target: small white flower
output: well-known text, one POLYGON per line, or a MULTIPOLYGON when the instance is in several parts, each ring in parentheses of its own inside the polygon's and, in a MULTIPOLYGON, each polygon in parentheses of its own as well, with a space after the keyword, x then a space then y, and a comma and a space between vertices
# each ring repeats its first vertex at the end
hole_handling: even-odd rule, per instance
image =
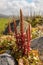
POLYGON ((35 60, 38 60, 36 59, 38 58, 34 57, 35 60))
POLYGON ((31 56, 29 56, 29 59, 31 59, 31 56))

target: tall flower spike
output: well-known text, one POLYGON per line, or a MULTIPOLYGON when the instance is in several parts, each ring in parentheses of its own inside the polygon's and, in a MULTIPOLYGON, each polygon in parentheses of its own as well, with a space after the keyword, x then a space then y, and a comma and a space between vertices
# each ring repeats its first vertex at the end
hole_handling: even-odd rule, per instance
POLYGON ((17 36, 17 29, 16 22, 13 18, 14 27, 14 31, 16 36, 17 36))
POLYGON ((11 29, 10 23, 8 23, 8 32, 11 33, 12 32, 11 29))
POLYGON ((23 30, 23 19, 22 10, 20 8, 20 31, 22 36, 23 34, 24 31, 23 30))
POLYGON ((21 37, 19 38, 21 38, 21 42, 22 48, 23 49, 25 41, 24 32, 23 23, 23 19, 22 10, 20 8, 20 33, 21 37))
POLYGON ((21 46, 22 44, 21 49, 23 49, 23 52, 24 56, 26 51, 25 50, 26 46, 24 46, 25 44, 25 38, 24 31, 23 20, 22 10, 20 8, 20 27, 21 39, 21 46))
POLYGON ((29 23, 29 26, 27 30, 27 50, 29 53, 30 49, 30 45, 31 35, 31 25, 29 23))
POLYGON ((17 44, 18 42, 17 31, 16 21, 13 19, 14 27, 15 34, 16 40, 17 44))

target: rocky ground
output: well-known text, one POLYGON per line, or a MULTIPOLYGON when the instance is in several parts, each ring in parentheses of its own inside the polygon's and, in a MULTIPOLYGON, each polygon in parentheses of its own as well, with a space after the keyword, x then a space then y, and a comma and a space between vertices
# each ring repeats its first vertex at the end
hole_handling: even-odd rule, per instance
POLYGON ((14 60, 14 58, 7 52, 8 53, 0 54, 0 65, 17 65, 16 60, 14 60))
POLYGON ((43 37, 38 37, 40 38, 37 38, 31 41, 31 48, 36 50, 37 49, 39 51, 40 59, 43 60, 43 37))
MULTIPOLYGON (((35 39, 31 41, 31 48, 37 50, 39 50, 39 56, 42 61, 43 61, 43 37, 38 37, 40 38, 35 38, 35 39)), ((0 55, 0 65, 15 65, 16 63, 16 62, 8 52, 7 53, 1 54, 0 55)))

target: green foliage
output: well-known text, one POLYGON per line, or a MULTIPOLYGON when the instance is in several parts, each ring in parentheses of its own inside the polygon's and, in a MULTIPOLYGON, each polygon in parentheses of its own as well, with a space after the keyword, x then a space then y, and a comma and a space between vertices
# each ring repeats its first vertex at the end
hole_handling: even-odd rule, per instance
MULTIPOLYGON (((34 27, 38 24, 42 25, 43 23, 43 17, 39 16, 35 16, 37 17, 27 18, 26 21, 30 23, 32 23, 30 24, 34 27)), ((7 25, 9 21, 9 18, 0 18, 0 34, 3 34, 3 32, 7 26, 7 25)), ((11 19, 10 19, 11 22, 13 20, 11 19)))
POLYGON ((3 49, 8 50, 13 49, 14 46, 14 51, 16 49, 16 45, 15 41, 16 41, 14 37, 12 36, 2 36, 4 37, 0 37, 0 47, 3 47, 1 48, 0 49, 1 50, 5 50, 3 49))
POLYGON ((38 56, 34 56, 34 55, 31 51, 28 56, 29 57, 24 56, 24 57, 18 59, 18 64, 25 65, 40 65, 41 62, 38 56))
POLYGON ((0 34, 2 34, 5 29, 5 26, 6 28, 8 21, 9 23, 8 18, 0 18, 0 34))
POLYGON ((28 18, 26 21, 30 23, 31 23, 32 27, 34 27, 38 24, 42 25, 43 23, 43 17, 39 16, 35 16, 37 17, 28 18))

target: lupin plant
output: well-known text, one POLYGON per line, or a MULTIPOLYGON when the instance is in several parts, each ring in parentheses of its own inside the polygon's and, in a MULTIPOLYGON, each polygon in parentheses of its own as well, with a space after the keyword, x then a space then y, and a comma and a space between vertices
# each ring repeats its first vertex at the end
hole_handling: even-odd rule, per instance
POLYGON ((8 23, 8 33, 11 33, 12 32, 11 29, 10 23, 8 23))
POLYGON ((28 33, 24 34, 23 21, 22 10, 20 10, 20 27, 21 35, 21 39, 22 43, 21 41, 22 47, 23 48, 25 48, 23 50, 25 51, 23 52, 24 54, 28 54, 28 53, 30 50, 30 46, 31 34, 31 25, 29 24, 27 31, 27 32, 28 33), (26 35, 27 37, 28 38, 25 37, 26 35), (26 39, 27 39, 27 40, 26 41, 26 39))
POLYGON ((17 33, 16 22, 14 20, 14 26, 16 39, 16 43, 18 44, 19 52, 22 48, 23 55, 27 55, 29 53, 30 49, 30 43, 31 33, 30 29, 31 27, 30 23, 29 25, 26 33, 24 35, 24 30, 23 23, 23 19, 22 10, 20 8, 20 33, 19 34, 17 33), (27 36, 27 37, 26 38, 26 36, 27 36))
POLYGON ((20 8, 20 34, 21 44, 21 48, 25 49, 24 48, 25 39, 24 30, 23 23, 23 19, 22 10, 20 8))
POLYGON ((29 24, 28 28, 25 35, 28 37, 25 38, 26 40, 24 44, 24 53, 27 54, 27 57, 29 52, 30 52, 30 46, 31 34, 31 25, 29 24))
POLYGON ((31 35, 31 25, 29 24, 27 31, 27 50, 29 53, 30 49, 30 45, 31 35))
POLYGON ((16 22, 13 18, 14 28, 14 30, 16 39, 16 43, 18 42, 18 38, 17 40, 18 37, 17 36, 17 29, 16 22))
POLYGON ((21 35, 22 37, 24 32, 23 27, 23 19, 22 10, 20 8, 20 29, 21 35))

